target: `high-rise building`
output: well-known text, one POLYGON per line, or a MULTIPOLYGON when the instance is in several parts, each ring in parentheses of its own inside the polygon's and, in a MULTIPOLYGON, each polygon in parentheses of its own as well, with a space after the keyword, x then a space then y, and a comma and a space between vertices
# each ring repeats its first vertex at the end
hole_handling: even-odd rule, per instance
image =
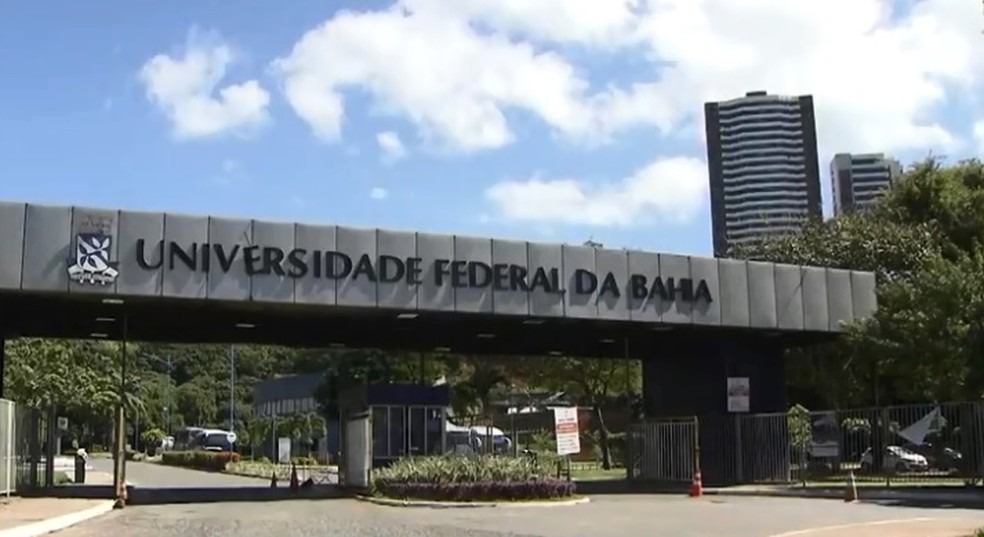
POLYGON ((822 212, 816 131, 812 96, 788 96, 770 95, 763 91, 757 91, 729 101, 705 103, 705 114, 714 250, 716 256, 726 255, 730 246, 758 240, 770 236, 799 231, 809 219, 822 219, 822 212))
POLYGON ((881 153, 857 154, 840 153, 834 156, 830 164, 834 211, 836 215, 865 209, 874 205, 894 183, 903 172, 899 162, 881 153))

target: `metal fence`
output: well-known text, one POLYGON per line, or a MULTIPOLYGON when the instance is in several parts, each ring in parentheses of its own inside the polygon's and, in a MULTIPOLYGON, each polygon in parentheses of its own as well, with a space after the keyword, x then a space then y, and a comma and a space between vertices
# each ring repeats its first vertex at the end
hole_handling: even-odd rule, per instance
POLYGON ((16 406, 14 402, 0 398, 0 495, 10 496, 16 490, 17 468, 17 458, 15 448, 16 444, 15 415, 16 406))
POLYGON ((627 476, 630 481, 639 481, 678 484, 690 483, 700 467, 699 421, 694 417, 655 420, 636 424, 630 427, 626 444, 627 452, 627 476))
MULTIPOLYGON (((553 452, 556 448, 554 414, 552 410, 485 416, 450 416, 447 428, 447 450, 452 450, 501 455, 520 456, 527 450, 538 452, 553 452)), ((578 416, 581 451, 568 457, 575 467, 582 468, 601 465, 602 456, 601 433, 596 411, 588 407, 578 407, 578 416)), ((620 468, 625 466, 627 433, 630 417, 624 410, 610 409, 604 411, 604 418, 608 435, 608 446, 613 467, 620 468)))
POLYGON ((53 486, 53 458, 47 456, 54 444, 48 437, 47 428, 49 421, 41 410, 20 404, 12 403, 13 411, 13 455, 15 463, 15 471, 14 487, 19 493, 53 486))
POLYGON ((733 449, 726 462, 725 480, 732 483, 795 482, 807 483, 831 481, 842 482, 852 472, 859 481, 892 482, 933 482, 941 484, 978 484, 984 474, 984 402, 911 405, 849 410, 811 411, 796 406, 786 413, 732 416, 733 449))

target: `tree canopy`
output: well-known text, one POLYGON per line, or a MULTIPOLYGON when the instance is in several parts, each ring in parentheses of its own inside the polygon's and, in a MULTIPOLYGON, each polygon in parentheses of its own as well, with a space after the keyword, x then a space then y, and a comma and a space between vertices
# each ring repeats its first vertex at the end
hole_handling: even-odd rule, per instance
POLYGON ((877 279, 878 308, 872 318, 852 325, 843 339, 822 349, 798 353, 791 367, 792 381, 801 394, 824 405, 842 405, 978 398, 984 394, 984 282, 984 165, 974 159, 948 166, 931 159, 911 167, 876 207, 862 213, 845 215, 808 225, 802 233, 774 238, 734 251, 737 257, 787 263, 827 266, 875 272, 877 279))

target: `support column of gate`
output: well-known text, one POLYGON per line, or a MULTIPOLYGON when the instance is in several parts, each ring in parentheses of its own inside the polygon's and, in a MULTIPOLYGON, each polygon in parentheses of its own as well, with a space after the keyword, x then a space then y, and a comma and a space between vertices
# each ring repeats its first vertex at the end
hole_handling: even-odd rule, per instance
POLYGON ((5 394, 4 386, 5 384, 5 343, 5 336, 3 332, 3 321, 1 316, 0 319, 0 399, 4 398, 5 394))
MULTIPOLYGON (((700 463, 704 484, 731 485, 759 477, 756 469, 746 463, 758 438, 750 430, 739 431, 743 423, 728 412, 727 377, 749 378, 751 392, 749 409, 751 413, 785 412, 785 392, 782 347, 767 338, 754 335, 710 337, 707 341, 695 339, 670 340, 661 355, 647 356, 643 363, 643 388, 647 417, 697 416, 700 439, 700 463)), ((770 439, 777 441, 788 441, 786 437, 770 439)))

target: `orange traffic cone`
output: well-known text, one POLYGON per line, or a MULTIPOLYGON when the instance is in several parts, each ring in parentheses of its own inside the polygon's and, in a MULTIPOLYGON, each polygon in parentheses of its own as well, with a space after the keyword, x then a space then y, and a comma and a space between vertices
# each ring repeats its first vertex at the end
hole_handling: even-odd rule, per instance
POLYGON ((846 489, 845 487, 844 501, 847 503, 852 503, 857 501, 858 499, 857 489, 855 477, 852 470, 849 474, 846 489))
POLYGON ((699 468, 694 474, 691 486, 689 492, 689 497, 698 497, 702 496, 702 477, 699 468))
POLYGON ((291 468, 290 483, 290 487, 291 493, 296 493, 299 491, 300 485, 297 472, 296 465, 292 464, 291 468))
POLYGON ((275 468, 272 472, 271 479, 270 488, 277 488, 278 486, 278 482, 276 470, 275 468))

